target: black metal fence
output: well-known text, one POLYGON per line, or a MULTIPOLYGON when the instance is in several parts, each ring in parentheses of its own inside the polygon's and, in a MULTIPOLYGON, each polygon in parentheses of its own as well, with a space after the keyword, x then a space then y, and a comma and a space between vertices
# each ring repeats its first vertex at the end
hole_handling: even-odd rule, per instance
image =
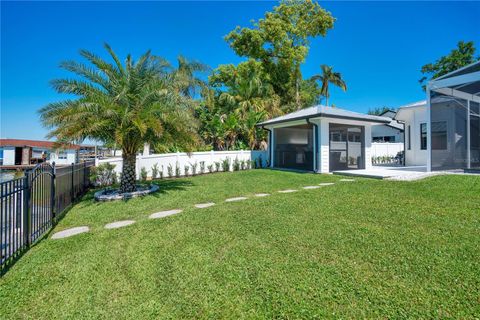
POLYGON ((33 243, 43 236, 55 224, 65 211, 68 206, 85 193, 89 186, 89 174, 94 162, 86 162, 63 167, 56 167, 47 163, 43 163, 26 172, 24 177, 0 183, 0 198, 1 202, 0 219, 0 274, 22 253, 33 243))

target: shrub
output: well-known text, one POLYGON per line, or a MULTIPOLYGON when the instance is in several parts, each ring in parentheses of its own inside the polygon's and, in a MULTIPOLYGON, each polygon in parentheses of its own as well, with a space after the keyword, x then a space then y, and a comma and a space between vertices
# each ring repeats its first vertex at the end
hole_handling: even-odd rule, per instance
POLYGON ((246 162, 245 160, 241 160, 240 163, 241 170, 246 170, 246 162))
POLYGON ((175 176, 178 177, 180 177, 181 173, 180 171, 180 167, 178 162, 176 162, 175 172, 175 176))
POLYGON ((209 173, 213 173, 214 171, 214 166, 215 165, 211 164, 207 166, 207 168, 209 172, 209 173))
POLYGON ((158 165, 156 162, 152 167, 151 169, 152 173, 152 180, 157 178, 159 173, 159 170, 158 165))
POLYGON ((193 164, 191 164, 192 168, 192 174, 194 177, 197 173, 198 163, 196 162, 193 164))
POLYGON ((230 171, 230 159, 231 158, 227 157, 222 161, 221 165, 222 163, 222 170, 223 172, 227 172, 230 171))
POLYGON ((233 170, 235 171, 239 171, 241 167, 240 162, 238 159, 239 158, 235 158, 234 162, 233 163, 233 170))
POLYGON ((202 161, 200 163, 200 174, 204 174, 205 172, 205 163, 206 162, 202 161))
POLYGON ((141 167, 140 174, 140 180, 142 181, 146 181, 147 179, 147 169, 146 171, 145 167, 141 167))
POLYGON ((90 180, 94 186, 106 187, 117 183, 117 175, 115 171, 114 172, 115 165, 108 163, 103 163, 96 167, 92 167, 90 173, 90 180))
POLYGON ((187 176, 189 175, 189 169, 190 169, 189 165, 185 165, 184 168, 184 175, 187 176))
POLYGON ((245 163, 245 167, 248 171, 248 169, 251 169, 252 162, 249 158, 248 161, 247 159, 245 163))
POLYGON ((160 172, 159 170, 159 175, 160 179, 163 179, 164 177, 164 166, 162 165, 160 172))
POLYGON ((167 167, 167 173, 169 178, 172 178, 174 174, 173 171, 173 167, 170 163, 167 167))
POLYGON ((218 162, 213 163, 215 164, 215 171, 218 172, 220 171, 221 164, 222 163, 218 162))

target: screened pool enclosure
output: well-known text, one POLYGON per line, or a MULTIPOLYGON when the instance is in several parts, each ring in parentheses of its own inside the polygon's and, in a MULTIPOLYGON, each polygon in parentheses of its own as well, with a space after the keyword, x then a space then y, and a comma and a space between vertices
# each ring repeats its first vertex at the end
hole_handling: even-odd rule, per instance
POLYGON ((429 170, 441 170, 464 169, 480 170, 480 61, 438 78, 428 84, 427 89, 427 108, 430 120, 430 129, 428 133, 430 137, 427 141, 430 154, 427 165, 429 170))

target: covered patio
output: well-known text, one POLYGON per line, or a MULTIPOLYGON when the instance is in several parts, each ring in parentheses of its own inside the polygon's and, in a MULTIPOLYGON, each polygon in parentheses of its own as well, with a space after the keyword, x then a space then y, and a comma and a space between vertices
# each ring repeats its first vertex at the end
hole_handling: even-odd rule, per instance
POLYGON ((480 170, 480 60, 469 65, 447 74, 429 82, 427 86, 427 110, 429 123, 427 145, 427 170, 431 171, 459 169, 469 171, 480 170))

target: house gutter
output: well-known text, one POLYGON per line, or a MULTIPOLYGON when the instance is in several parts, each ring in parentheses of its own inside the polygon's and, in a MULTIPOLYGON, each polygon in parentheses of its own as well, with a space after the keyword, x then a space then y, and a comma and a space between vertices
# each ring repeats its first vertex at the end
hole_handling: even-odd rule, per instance
POLYGON ((268 141, 268 163, 270 166, 270 167, 272 166, 271 159, 271 154, 273 150, 273 146, 271 145, 272 139, 272 130, 269 129, 262 125, 261 128, 266 131, 267 131, 269 136, 268 141))
POLYGON ((351 117, 338 115, 334 115, 322 113, 321 113, 311 115, 292 118, 265 123, 260 123, 256 125, 263 128, 266 125, 270 125, 282 123, 295 121, 298 120, 307 120, 307 121, 312 118, 317 118, 321 117, 330 118, 340 119, 351 120, 358 120, 356 121, 370 122, 386 124, 391 122, 387 120, 368 119, 359 117, 351 117))
POLYGON ((307 125, 308 124, 310 124, 314 126, 314 142, 315 140, 314 147, 314 162, 315 164, 313 170, 314 168, 314 172, 318 172, 318 150, 318 124, 310 122, 310 118, 306 118, 307 125))

